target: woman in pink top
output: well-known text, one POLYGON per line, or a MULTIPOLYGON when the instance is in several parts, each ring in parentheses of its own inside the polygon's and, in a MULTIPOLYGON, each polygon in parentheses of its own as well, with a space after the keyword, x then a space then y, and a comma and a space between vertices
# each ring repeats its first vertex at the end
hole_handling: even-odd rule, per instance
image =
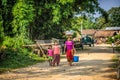
POLYGON ((53 54, 52 45, 49 45, 48 51, 48 55, 49 65, 52 66, 53 54))
POLYGON ((54 67, 56 62, 57 66, 59 66, 60 60, 60 47, 56 41, 55 44, 53 47, 54 58, 53 61, 53 65, 54 67))
POLYGON ((69 65, 71 66, 73 61, 73 57, 75 49, 74 47, 74 43, 71 39, 71 37, 69 37, 67 41, 65 43, 65 49, 64 49, 66 54, 67 60, 69 65))

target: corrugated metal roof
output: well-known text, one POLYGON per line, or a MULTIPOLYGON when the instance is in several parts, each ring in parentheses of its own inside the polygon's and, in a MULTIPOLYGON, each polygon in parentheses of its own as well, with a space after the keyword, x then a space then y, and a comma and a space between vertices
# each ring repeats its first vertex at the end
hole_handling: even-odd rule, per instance
POLYGON ((120 30, 120 27, 106 27, 105 30, 120 30))

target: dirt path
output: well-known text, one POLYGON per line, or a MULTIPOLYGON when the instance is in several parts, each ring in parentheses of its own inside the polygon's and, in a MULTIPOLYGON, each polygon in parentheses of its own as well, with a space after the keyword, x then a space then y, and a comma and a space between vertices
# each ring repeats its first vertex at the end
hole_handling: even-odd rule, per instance
POLYGON ((12 71, 13 72, 8 72, 4 74, 0 75, 0 80, 115 80, 115 74, 116 74, 114 70, 109 67, 112 63, 110 60, 114 54, 112 53, 112 49, 108 48, 109 45, 96 45, 95 47, 91 47, 90 49, 78 52, 76 55, 80 56, 80 61, 78 63, 74 63, 74 66, 68 66, 65 58, 61 59, 61 63, 59 67, 52 67, 48 66, 48 62, 40 63, 37 64, 29 67, 16 70, 12 71))

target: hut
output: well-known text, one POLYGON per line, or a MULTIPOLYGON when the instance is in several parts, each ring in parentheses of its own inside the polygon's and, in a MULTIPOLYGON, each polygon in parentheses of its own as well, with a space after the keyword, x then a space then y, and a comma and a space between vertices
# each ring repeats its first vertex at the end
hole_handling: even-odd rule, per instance
POLYGON ((94 37, 97 41, 97 43, 105 43, 107 41, 108 37, 114 36, 113 35, 115 31, 109 30, 99 30, 95 32, 97 33, 94 34, 94 37))
POLYGON ((91 29, 85 29, 87 30, 82 30, 82 33, 80 33, 84 36, 85 35, 92 36, 93 37, 96 31, 97 30, 91 29))

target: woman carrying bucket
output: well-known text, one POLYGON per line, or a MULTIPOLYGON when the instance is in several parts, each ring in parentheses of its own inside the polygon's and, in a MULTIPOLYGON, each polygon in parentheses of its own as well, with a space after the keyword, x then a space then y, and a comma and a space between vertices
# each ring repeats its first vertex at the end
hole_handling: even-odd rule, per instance
POLYGON ((68 65, 72 66, 73 58, 73 56, 76 51, 74 47, 74 43, 71 39, 71 37, 68 37, 67 41, 65 43, 65 48, 64 48, 66 55, 68 63, 68 65))

